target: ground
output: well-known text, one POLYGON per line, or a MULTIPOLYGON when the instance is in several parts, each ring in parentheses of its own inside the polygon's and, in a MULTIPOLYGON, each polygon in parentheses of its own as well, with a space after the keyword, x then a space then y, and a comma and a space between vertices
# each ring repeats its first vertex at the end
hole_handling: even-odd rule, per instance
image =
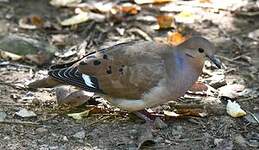
MULTIPOLYGON (((32 91, 24 88, 24 84, 36 79, 46 76, 47 67, 51 64, 59 62, 68 62, 77 58, 82 50, 81 46, 83 42, 87 43, 83 50, 87 52, 97 49, 106 45, 110 42, 116 42, 136 39, 153 40, 160 40, 167 36, 167 32, 174 29, 155 30, 150 28, 151 23, 147 21, 137 21, 137 17, 142 13, 155 16, 156 10, 162 6, 157 4, 152 9, 151 5, 143 5, 140 14, 125 16, 121 14, 113 18, 111 17, 102 22, 91 21, 69 27, 61 27, 58 22, 73 15, 73 11, 68 8, 58 8, 50 5, 49 1, 41 0, 36 1, 27 0, 0 2, 0 32, 3 37, 12 34, 31 38, 42 42, 54 44, 58 48, 54 57, 48 59, 48 64, 40 65, 32 64, 27 61, 9 61, 0 58, 0 134, 0 149, 39 149, 43 150, 78 149, 136 149, 141 146, 141 149, 208 149, 259 149, 259 131, 258 120, 254 122, 245 117, 235 118, 228 115, 223 108, 222 113, 211 113, 204 117, 185 116, 185 117, 166 120, 167 127, 160 129, 151 129, 140 120, 124 112, 103 112, 95 113, 79 120, 66 116, 73 112, 82 112, 88 106, 82 106, 68 110, 57 105, 54 89, 40 89, 32 91), (18 23, 20 19, 32 15, 41 16, 51 23, 51 27, 32 30, 23 28, 18 23), (37 116, 31 117, 21 117, 15 114, 23 108, 33 111, 37 116), (64 41, 57 44, 52 41, 52 36, 58 34, 66 35, 64 41), (76 49, 79 53, 68 48, 78 45, 76 49), (67 54, 68 49, 73 54, 67 54), (61 57, 66 54, 70 56, 61 57)), ((253 13, 258 11, 258 6, 251 10, 247 9, 251 5, 245 5, 234 11, 226 9, 216 9, 212 14, 209 7, 210 15, 202 15, 208 18, 189 24, 175 24, 181 27, 184 35, 202 35, 214 43, 218 49, 217 54, 226 67, 224 72, 225 80, 228 84, 238 83, 244 85, 254 93, 258 93, 259 77, 258 73, 259 65, 258 56, 259 34, 253 31, 259 28, 258 15, 253 13)), ((259 109, 258 94, 251 94, 246 95, 234 98, 251 117, 258 115, 259 109)), ((200 103, 193 100, 187 100, 183 98, 177 103, 200 103)), ((169 106, 165 104, 162 108, 169 106)))

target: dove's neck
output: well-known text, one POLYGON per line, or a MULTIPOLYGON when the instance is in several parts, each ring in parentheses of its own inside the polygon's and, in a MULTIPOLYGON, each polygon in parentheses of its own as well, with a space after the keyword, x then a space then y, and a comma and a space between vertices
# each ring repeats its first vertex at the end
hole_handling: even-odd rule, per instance
POLYGON ((189 56, 188 56, 182 52, 176 51, 170 56, 169 54, 169 57, 172 57, 167 59, 166 64, 167 69, 168 83, 172 86, 168 87, 172 93, 173 92, 180 94, 177 96, 182 96, 197 80, 202 71, 203 65, 203 63, 204 62, 195 60, 196 59, 189 56), (170 70, 169 68, 170 66, 170 70))

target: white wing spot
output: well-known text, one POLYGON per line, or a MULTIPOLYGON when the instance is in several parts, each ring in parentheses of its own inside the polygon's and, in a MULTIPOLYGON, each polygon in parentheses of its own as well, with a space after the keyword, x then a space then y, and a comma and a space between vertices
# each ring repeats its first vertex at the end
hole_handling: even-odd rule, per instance
POLYGON ((86 85, 93 88, 97 88, 94 86, 94 82, 93 84, 90 78, 90 76, 83 74, 82 73, 82 78, 83 78, 86 85))

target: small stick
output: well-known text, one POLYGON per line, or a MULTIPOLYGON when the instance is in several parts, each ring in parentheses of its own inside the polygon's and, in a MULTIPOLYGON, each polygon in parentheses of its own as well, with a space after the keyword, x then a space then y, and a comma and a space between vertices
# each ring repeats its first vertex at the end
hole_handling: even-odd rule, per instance
POLYGON ((246 66, 251 66, 249 64, 241 63, 243 62, 236 61, 232 59, 227 58, 223 56, 219 56, 219 55, 217 56, 221 59, 223 59, 229 62, 241 65, 246 66))
POLYGON ((25 121, 11 120, 13 121, 9 120, 0 120, 0 123, 5 124, 19 124, 32 126, 41 125, 39 123, 33 122, 25 121))
POLYGON ((255 121, 259 124, 259 121, 257 117, 252 113, 248 111, 249 114, 253 117, 255 121))

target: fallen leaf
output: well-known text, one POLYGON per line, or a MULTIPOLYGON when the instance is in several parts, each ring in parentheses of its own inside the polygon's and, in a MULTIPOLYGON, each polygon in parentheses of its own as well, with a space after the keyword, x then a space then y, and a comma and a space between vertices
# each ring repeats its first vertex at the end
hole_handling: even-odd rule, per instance
POLYGON ((226 107, 226 109, 228 114, 233 117, 241 117, 246 115, 246 112, 242 109, 241 108, 239 104, 235 101, 233 102, 230 100, 229 99, 226 107))
POLYGON ((0 57, 4 59, 18 61, 20 60, 25 61, 29 63, 33 62, 34 64, 41 65, 49 63, 54 54, 54 53, 57 49, 53 46, 45 42, 39 41, 23 35, 9 34, 11 35, 5 35, 4 37, 0 37, 0 57))
POLYGON ((253 31, 248 33, 248 37, 254 40, 259 41, 259 29, 257 29, 253 31))
POLYGON ((175 16, 176 22, 187 23, 194 23, 195 17, 195 15, 191 12, 185 11, 183 11, 181 12, 175 16))
POLYGON ((94 20, 98 22, 100 22, 104 21, 105 17, 105 16, 100 14, 89 12, 83 12, 79 13, 79 14, 68 19, 63 20, 61 23, 62 26, 69 26, 79 24, 90 20, 94 20))
POLYGON ((176 0, 133 0, 136 2, 134 3, 141 4, 156 4, 159 3, 157 4, 162 3, 172 2, 176 0))
POLYGON ((66 39, 68 39, 69 35, 63 34, 54 34, 56 35, 51 35, 51 39, 50 40, 53 45, 62 46, 66 44, 66 39))
POLYGON ((66 105, 70 107, 75 107, 79 106, 83 104, 91 98, 94 94, 94 93, 81 90, 77 91, 74 90, 76 89, 71 89, 70 86, 64 86, 56 88, 56 92, 57 102, 59 105, 66 105))
POLYGON ((174 17, 171 15, 159 15, 161 16, 157 16, 157 22, 159 26, 159 29, 163 29, 176 27, 174 17))
POLYGON ((76 120, 80 120, 84 118, 85 117, 87 117, 91 115, 91 114, 106 113, 108 113, 106 112, 108 111, 103 108, 98 107, 94 106, 95 107, 92 107, 84 111, 79 113, 75 113, 67 114, 67 116, 71 117, 76 120))
POLYGON ((214 88, 216 88, 216 89, 226 85, 227 84, 225 79, 225 75, 223 74, 219 74, 213 73, 211 77, 204 79, 204 81, 214 88))
POLYGON ((208 90, 208 86, 205 84, 201 82, 197 82, 193 84, 190 90, 190 91, 194 92, 198 92, 207 91, 208 90))
POLYGON ((186 36, 185 38, 181 33, 177 32, 169 32, 167 38, 168 43, 169 43, 175 46, 180 44, 186 40, 186 36))
POLYGON ((105 1, 107 2, 101 1, 99 2, 95 2, 93 5, 94 8, 100 12, 105 13, 106 13, 110 12, 114 5, 114 3, 113 2, 109 2, 105 1))
POLYGON ((27 110, 27 109, 24 108, 15 113, 17 115, 24 118, 32 117, 36 117, 37 115, 32 111, 27 110))
POLYGON ((82 0, 51 0, 50 3, 50 4, 54 6, 59 7, 64 6, 62 7, 67 6, 68 6, 72 4, 77 4, 81 3, 82 0))
POLYGON ((211 3, 211 0, 199 0, 200 3, 211 3))
POLYGON ((245 93, 241 92, 245 90, 245 86, 240 84, 233 84, 231 85, 226 85, 220 88, 219 89, 219 96, 223 97, 227 97, 232 99, 236 98, 240 96, 243 96, 241 95, 245 93))
POLYGON ((140 10, 142 8, 137 5, 134 5, 129 3, 127 3, 125 4, 121 5, 123 6, 119 6, 120 11, 123 13, 127 14, 136 15, 140 10))
POLYGON ((207 116, 207 114, 204 109, 198 108, 178 108, 176 111, 176 113, 181 115, 182 116, 190 116, 203 117, 207 116))
POLYGON ((164 110, 163 113, 167 116, 172 117, 176 117, 180 116, 180 115, 172 111, 170 111, 164 110))
POLYGON ((25 29, 33 29, 42 28, 44 26, 44 22, 45 22, 41 16, 31 15, 32 16, 27 16, 20 19, 19 22, 19 27, 25 29))
POLYGON ((5 59, 3 60, 8 60, 17 61, 23 59, 23 57, 19 55, 9 52, 1 50, 0 51, 0 58, 5 59))
POLYGON ((85 111, 79 113, 75 113, 67 114, 67 116, 71 117, 76 120, 80 120, 84 118, 84 117, 88 117, 91 110, 90 108, 89 110, 85 110, 85 111))

